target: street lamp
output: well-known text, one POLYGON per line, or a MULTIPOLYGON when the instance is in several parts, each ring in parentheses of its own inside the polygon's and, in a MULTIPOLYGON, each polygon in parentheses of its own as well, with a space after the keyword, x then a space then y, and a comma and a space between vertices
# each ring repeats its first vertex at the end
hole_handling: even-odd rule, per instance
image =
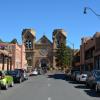
POLYGON ((96 13, 94 10, 89 7, 84 7, 84 14, 87 14, 87 10, 91 10, 97 17, 100 17, 100 14, 96 13))

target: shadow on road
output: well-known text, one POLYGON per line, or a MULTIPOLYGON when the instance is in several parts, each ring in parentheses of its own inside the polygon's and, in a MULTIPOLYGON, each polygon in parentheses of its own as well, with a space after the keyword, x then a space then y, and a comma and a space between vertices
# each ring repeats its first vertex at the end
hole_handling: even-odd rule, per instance
POLYGON ((74 81, 69 81, 69 83, 74 84, 78 84, 78 82, 74 81))
POLYGON ((83 84, 84 85, 81 84, 73 87, 76 87, 74 88, 81 89, 87 89, 87 87, 83 84))
POLYGON ((92 97, 100 97, 100 93, 96 93, 95 90, 88 89, 90 90, 84 90, 86 94, 92 97))
POLYGON ((52 75, 48 75, 48 78, 52 78, 57 79, 66 80, 65 74, 54 74, 52 75))

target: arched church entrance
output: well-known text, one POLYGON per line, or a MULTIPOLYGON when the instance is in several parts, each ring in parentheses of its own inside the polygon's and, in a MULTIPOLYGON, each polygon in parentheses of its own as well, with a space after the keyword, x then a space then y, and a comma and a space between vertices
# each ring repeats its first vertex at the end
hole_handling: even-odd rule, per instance
POLYGON ((37 63, 36 65, 38 65, 37 68, 42 71, 42 73, 48 72, 47 71, 48 69, 50 64, 49 59, 45 58, 40 58, 37 63))
POLYGON ((42 68, 47 68, 48 66, 48 60, 44 58, 40 60, 41 69, 42 68))

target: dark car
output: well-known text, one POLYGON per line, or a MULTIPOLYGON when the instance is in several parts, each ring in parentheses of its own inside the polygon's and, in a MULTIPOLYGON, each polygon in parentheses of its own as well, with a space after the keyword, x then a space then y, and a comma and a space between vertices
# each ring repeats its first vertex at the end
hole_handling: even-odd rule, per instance
POLYGON ((80 71, 76 69, 71 69, 70 74, 70 79, 73 80, 73 76, 75 71, 80 71))
POLYGON ((100 70, 94 70, 92 71, 89 73, 88 73, 86 81, 86 86, 90 86, 88 87, 96 89, 97 87, 96 88, 98 82, 99 84, 100 81, 100 70))
POLYGON ((7 71, 7 74, 13 76, 13 78, 14 82, 22 83, 20 82, 24 81, 24 71, 19 69, 16 69, 12 71, 7 71))
POLYGON ((74 71, 72 75, 72 80, 76 80, 76 76, 79 75, 80 75, 80 71, 74 71))
POLYGON ((28 78, 28 74, 26 70, 24 69, 15 69, 15 71, 19 71, 20 72, 22 81, 29 79, 28 78))

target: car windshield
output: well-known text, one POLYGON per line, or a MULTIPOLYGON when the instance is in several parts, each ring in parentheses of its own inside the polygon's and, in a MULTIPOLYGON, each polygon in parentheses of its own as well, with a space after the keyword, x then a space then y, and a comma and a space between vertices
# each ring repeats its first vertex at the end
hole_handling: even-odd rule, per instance
POLYGON ((7 71, 7 74, 10 75, 15 75, 19 72, 17 71, 7 71))

